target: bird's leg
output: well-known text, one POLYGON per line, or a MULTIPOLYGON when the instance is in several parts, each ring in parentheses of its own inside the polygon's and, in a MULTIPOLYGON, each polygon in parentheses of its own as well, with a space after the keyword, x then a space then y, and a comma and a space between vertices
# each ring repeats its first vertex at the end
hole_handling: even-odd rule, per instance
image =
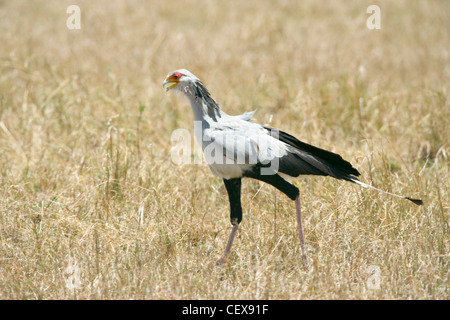
POLYGON ((241 185, 241 181, 240 177, 235 179, 224 179, 224 183, 227 190, 229 196, 230 206, 230 219, 232 226, 232 230, 226 247, 225 252, 220 262, 224 263, 229 253, 239 225, 242 219, 242 211, 240 197, 241 185))
POLYGON ((223 263, 226 262, 226 259, 229 253, 233 242, 237 231, 238 229, 239 224, 235 218, 233 222, 232 220, 232 230, 228 240, 226 248, 223 256, 220 261, 223 263))
POLYGON ((251 177, 270 184, 287 195, 290 199, 295 201, 298 226, 298 230, 300 243, 302 254, 302 261, 305 266, 307 266, 306 261, 306 252, 304 242, 304 237, 302 223, 301 213, 300 192, 298 188, 293 185, 289 183, 277 174, 273 175, 260 175, 253 173, 247 173, 247 177, 251 177))
POLYGON ((302 261, 305 266, 307 265, 306 252, 304 242, 304 236, 302 223, 301 210, 301 206, 300 195, 299 193, 295 200, 296 211, 298 227, 298 231, 300 243, 302 259, 302 261))

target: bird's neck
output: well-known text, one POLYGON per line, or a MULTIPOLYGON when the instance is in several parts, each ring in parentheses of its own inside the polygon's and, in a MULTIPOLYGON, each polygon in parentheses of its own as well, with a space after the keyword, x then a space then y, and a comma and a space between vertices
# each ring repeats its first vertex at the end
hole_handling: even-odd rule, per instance
POLYGON ((210 104, 195 98, 194 99, 190 99, 191 107, 193 111, 194 115, 194 120, 197 121, 217 122, 219 118, 221 118, 222 114, 221 110, 215 105, 210 104))
POLYGON ((208 91, 201 82, 193 83, 187 95, 194 113, 194 120, 199 121, 216 122, 222 117, 223 113, 220 108, 216 101, 211 97, 208 91))

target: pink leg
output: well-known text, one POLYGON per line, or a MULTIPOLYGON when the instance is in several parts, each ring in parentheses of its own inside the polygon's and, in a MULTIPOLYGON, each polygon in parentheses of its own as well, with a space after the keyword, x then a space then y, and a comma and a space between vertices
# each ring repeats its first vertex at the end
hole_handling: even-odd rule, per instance
POLYGON ((231 233, 229 237, 225 251, 223 256, 220 261, 220 262, 225 263, 226 261, 226 259, 229 253, 234 239, 237 231, 238 229, 238 225, 240 225, 236 222, 234 222, 233 225, 231 233))
POLYGON ((302 255, 302 261, 305 266, 307 266, 306 252, 304 244, 304 238, 302 222, 301 213, 301 205, 300 196, 299 194, 295 200, 297 219, 298 227, 298 231, 302 255))

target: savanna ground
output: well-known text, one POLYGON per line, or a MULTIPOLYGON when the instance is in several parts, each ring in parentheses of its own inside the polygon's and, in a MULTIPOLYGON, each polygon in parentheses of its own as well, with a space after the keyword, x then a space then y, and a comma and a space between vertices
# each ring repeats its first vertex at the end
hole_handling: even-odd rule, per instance
POLYGON ((381 30, 368 30, 366 9, 373 1, 127 1, 14 1, 0 1, 0 299, 435 299, 449 299, 449 229, 450 45, 450 1, 375 1, 381 8, 381 30), (185 67, 201 78, 227 113, 236 114, 256 109, 255 120, 289 132, 304 141, 339 153, 361 171, 363 181, 395 193, 423 198, 423 206, 325 177, 307 177, 296 182, 302 193, 305 232, 310 267, 306 270, 301 263, 293 202, 273 188, 256 181, 244 180, 243 189, 244 217, 227 266, 217 265, 230 231, 228 199, 221 179, 213 175, 205 164, 174 164, 171 160, 171 133, 178 128, 193 130, 191 109, 183 99, 161 89, 167 72, 185 67), (81 30, 71 30, 66 27, 68 5, 77 3, 81 10, 81 30))

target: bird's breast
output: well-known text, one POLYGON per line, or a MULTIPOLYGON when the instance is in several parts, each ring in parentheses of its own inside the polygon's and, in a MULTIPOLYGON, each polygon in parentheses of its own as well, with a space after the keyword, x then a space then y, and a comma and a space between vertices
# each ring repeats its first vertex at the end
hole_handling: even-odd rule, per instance
POLYGON ((225 179, 230 179, 239 178, 243 177, 244 172, 248 171, 251 166, 252 165, 244 164, 235 164, 237 163, 230 164, 210 163, 209 166, 212 172, 218 176, 225 179))

